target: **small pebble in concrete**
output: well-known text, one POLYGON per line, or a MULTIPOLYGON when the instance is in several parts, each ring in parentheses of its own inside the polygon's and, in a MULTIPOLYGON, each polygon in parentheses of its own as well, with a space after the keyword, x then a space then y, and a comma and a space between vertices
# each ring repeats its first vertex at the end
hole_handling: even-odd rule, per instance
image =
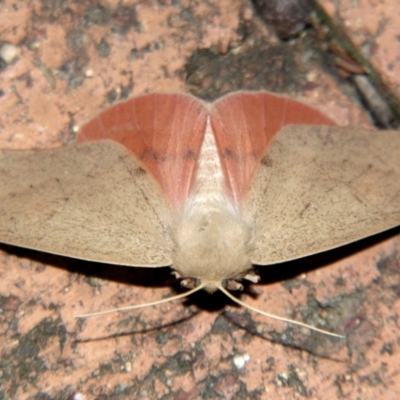
POLYGON ((20 55, 21 54, 21 50, 19 47, 12 44, 8 42, 3 42, 0 46, 0 57, 6 64, 10 64, 16 60, 20 55))
POLYGON ((250 360, 250 356, 248 354, 244 354, 242 355, 238 355, 233 358, 233 361, 236 367, 236 368, 241 369, 245 366, 246 363, 250 360))

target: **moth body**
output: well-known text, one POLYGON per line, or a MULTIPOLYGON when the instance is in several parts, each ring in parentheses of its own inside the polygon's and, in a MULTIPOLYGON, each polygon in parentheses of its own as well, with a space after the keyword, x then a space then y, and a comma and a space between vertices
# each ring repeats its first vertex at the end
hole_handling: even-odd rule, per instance
POLYGON ((150 94, 119 103, 99 114, 81 128, 76 145, 54 150, 20 152, 0 151, 0 242, 93 261, 130 266, 161 267, 170 265, 188 282, 210 290, 238 287, 236 280, 245 278, 254 282, 257 277, 249 272, 252 265, 269 265, 296 259, 337 247, 399 225, 400 221, 400 135, 394 131, 375 132, 335 128, 333 122, 319 112, 300 102, 266 92, 241 92, 228 95, 212 103, 206 103, 186 94, 150 94))
POLYGON ((173 268, 184 278, 199 280, 209 292, 215 291, 218 286, 229 280, 234 280, 243 278, 251 267, 251 254, 254 242, 252 225, 244 215, 239 207, 228 193, 226 179, 223 172, 214 135, 208 119, 204 138, 197 163, 191 192, 187 201, 174 217, 171 228, 171 235, 173 243, 173 268))

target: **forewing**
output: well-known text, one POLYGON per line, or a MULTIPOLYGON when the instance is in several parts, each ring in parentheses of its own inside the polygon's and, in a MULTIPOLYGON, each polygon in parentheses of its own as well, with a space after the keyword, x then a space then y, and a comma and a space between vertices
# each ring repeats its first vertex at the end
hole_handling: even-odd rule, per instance
POLYGON ((318 126, 289 126, 279 133, 269 151, 264 157, 256 174, 245 202, 245 206, 251 212, 256 224, 257 238, 252 263, 263 265, 286 261, 337 247, 391 228, 400 225, 400 133, 395 131, 368 131, 318 126))
POLYGON ((161 266, 171 264, 171 254, 167 229, 169 206, 159 187, 135 159, 129 151, 117 143, 108 140, 97 142, 64 147, 58 149, 39 151, 0 151, 0 242, 76 258, 115 264, 138 266, 161 266))

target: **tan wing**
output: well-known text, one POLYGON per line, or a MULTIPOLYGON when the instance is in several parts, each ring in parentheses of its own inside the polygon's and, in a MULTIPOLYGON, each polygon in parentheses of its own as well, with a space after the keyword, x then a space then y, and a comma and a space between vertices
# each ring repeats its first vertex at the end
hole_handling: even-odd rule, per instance
POLYGON ((44 151, 0 151, 0 242, 86 260, 133 266, 161 266, 171 264, 170 246, 167 231, 168 205, 158 186, 140 166, 135 160, 131 153, 118 143, 108 140, 44 151))
POLYGON ((278 134, 268 153, 263 159, 260 168, 256 174, 247 197, 247 204, 253 212, 257 230, 256 250, 252 262, 263 265, 286 261, 337 247, 400 225, 400 132, 392 131, 369 131, 313 126, 289 126, 278 134))

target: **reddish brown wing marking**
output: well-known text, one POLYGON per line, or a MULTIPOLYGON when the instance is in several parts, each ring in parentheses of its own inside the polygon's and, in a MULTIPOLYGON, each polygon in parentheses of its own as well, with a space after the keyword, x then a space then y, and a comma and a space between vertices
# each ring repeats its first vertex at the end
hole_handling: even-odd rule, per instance
POLYGON ((131 99, 117 104, 101 113, 95 118, 83 126, 77 140, 78 143, 106 139, 111 139, 122 144, 131 151, 141 162, 147 171, 151 173, 160 185, 172 205, 176 207, 184 203, 189 193, 199 152, 205 131, 207 116, 207 110, 200 101, 188 95, 180 94, 159 94, 155 93, 131 99))
POLYGON ((252 178, 275 135, 285 126, 291 124, 306 124, 335 125, 331 120, 318 111, 302 103, 289 98, 265 92, 259 93, 251 93, 241 92, 225 96, 213 105, 210 112, 212 128, 216 138, 217 145, 228 186, 232 193, 233 198, 236 202, 240 202, 246 193, 252 178))

